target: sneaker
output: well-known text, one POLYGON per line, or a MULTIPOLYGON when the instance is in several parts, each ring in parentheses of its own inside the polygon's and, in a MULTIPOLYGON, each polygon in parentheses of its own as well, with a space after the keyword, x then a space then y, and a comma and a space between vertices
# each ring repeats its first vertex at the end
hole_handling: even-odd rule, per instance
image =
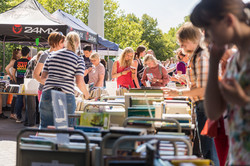
POLYGON ((20 118, 17 118, 16 123, 22 123, 24 121, 20 118))
POLYGON ((9 117, 5 116, 2 112, 0 115, 0 119, 7 119, 9 117))

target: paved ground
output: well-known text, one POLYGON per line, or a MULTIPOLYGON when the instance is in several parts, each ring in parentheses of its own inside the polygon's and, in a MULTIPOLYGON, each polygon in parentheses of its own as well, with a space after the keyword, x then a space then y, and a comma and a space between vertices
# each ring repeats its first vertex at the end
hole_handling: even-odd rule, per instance
POLYGON ((1 141, 0 142, 0 166, 15 166, 16 164, 16 141, 9 141, 3 140, 1 141))
MULTIPOLYGON (((16 137, 19 131, 25 128, 22 123, 16 123, 15 120, 7 119, 0 119, 0 166, 15 166, 16 164, 16 137)), ((10 112, 9 111, 5 111, 4 113, 5 115, 9 116, 10 112)))

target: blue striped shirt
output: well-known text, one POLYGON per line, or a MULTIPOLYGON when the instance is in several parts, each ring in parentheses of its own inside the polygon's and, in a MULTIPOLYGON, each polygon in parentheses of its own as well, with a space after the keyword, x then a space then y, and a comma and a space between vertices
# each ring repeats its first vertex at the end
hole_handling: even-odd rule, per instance
POLYGON ((59 87, 60 88, 66 93, 74 94, 74 79, 76 75, 84 75, 85 65, 83 58, 77 55, 71 51, 66 49, 63 49, 52 53, 47 59, 44 65, 43 72, 48 72, 48 77, 46 80, 44 88, 43 86, 43 91, 45 91, 51 89, 55 87, 59 87))

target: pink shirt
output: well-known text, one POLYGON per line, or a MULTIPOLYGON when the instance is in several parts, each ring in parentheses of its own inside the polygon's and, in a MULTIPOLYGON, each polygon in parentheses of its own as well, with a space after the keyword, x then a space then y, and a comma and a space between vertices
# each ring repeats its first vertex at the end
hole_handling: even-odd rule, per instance
POLYGON ((151 83, 151 86, 154 87, 165 87, 165 85, 169 82, 169 78, 167 70, 166 71, 165 67, 161 66, 162 74, 159 69, 159 64, 155 67, 151 68, 147 67, 144 71, 141 81, 142 81, 142 83, 146 81, 147 79, 148 81, 147 74, 153 73, 152 74, 154 79, 155 78, 160 80, 161 78, 163 81, 162 83, 158 82, 154 83, 151 83))
MULTIPOLYGON (((104 67, 100 62, 99 65, 95 66, 94 65, 90 73, 89 74, 89 82, 87 83, 91 84, 89 83, 94 83, 94 86, 96 86, 96 84, 97 84, 99 80, 101 75, 105 75, 105 69, 104 67)), ((103 80, 101 83, 101 87, 103 87, 103 80)))

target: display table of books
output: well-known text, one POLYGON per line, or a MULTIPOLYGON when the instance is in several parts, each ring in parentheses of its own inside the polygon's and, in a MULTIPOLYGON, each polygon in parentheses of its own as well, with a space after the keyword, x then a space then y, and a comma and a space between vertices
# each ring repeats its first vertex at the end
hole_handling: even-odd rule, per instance
POLYGON ((1 80, 0 83, 0 94, 4 94, 21 95, 26 95, 37 96, 39 83, 34 79, 26 79, 25 77, 24 82, 25 83, 20 85, 14 84, 9 84, 9 80, 1 80))

